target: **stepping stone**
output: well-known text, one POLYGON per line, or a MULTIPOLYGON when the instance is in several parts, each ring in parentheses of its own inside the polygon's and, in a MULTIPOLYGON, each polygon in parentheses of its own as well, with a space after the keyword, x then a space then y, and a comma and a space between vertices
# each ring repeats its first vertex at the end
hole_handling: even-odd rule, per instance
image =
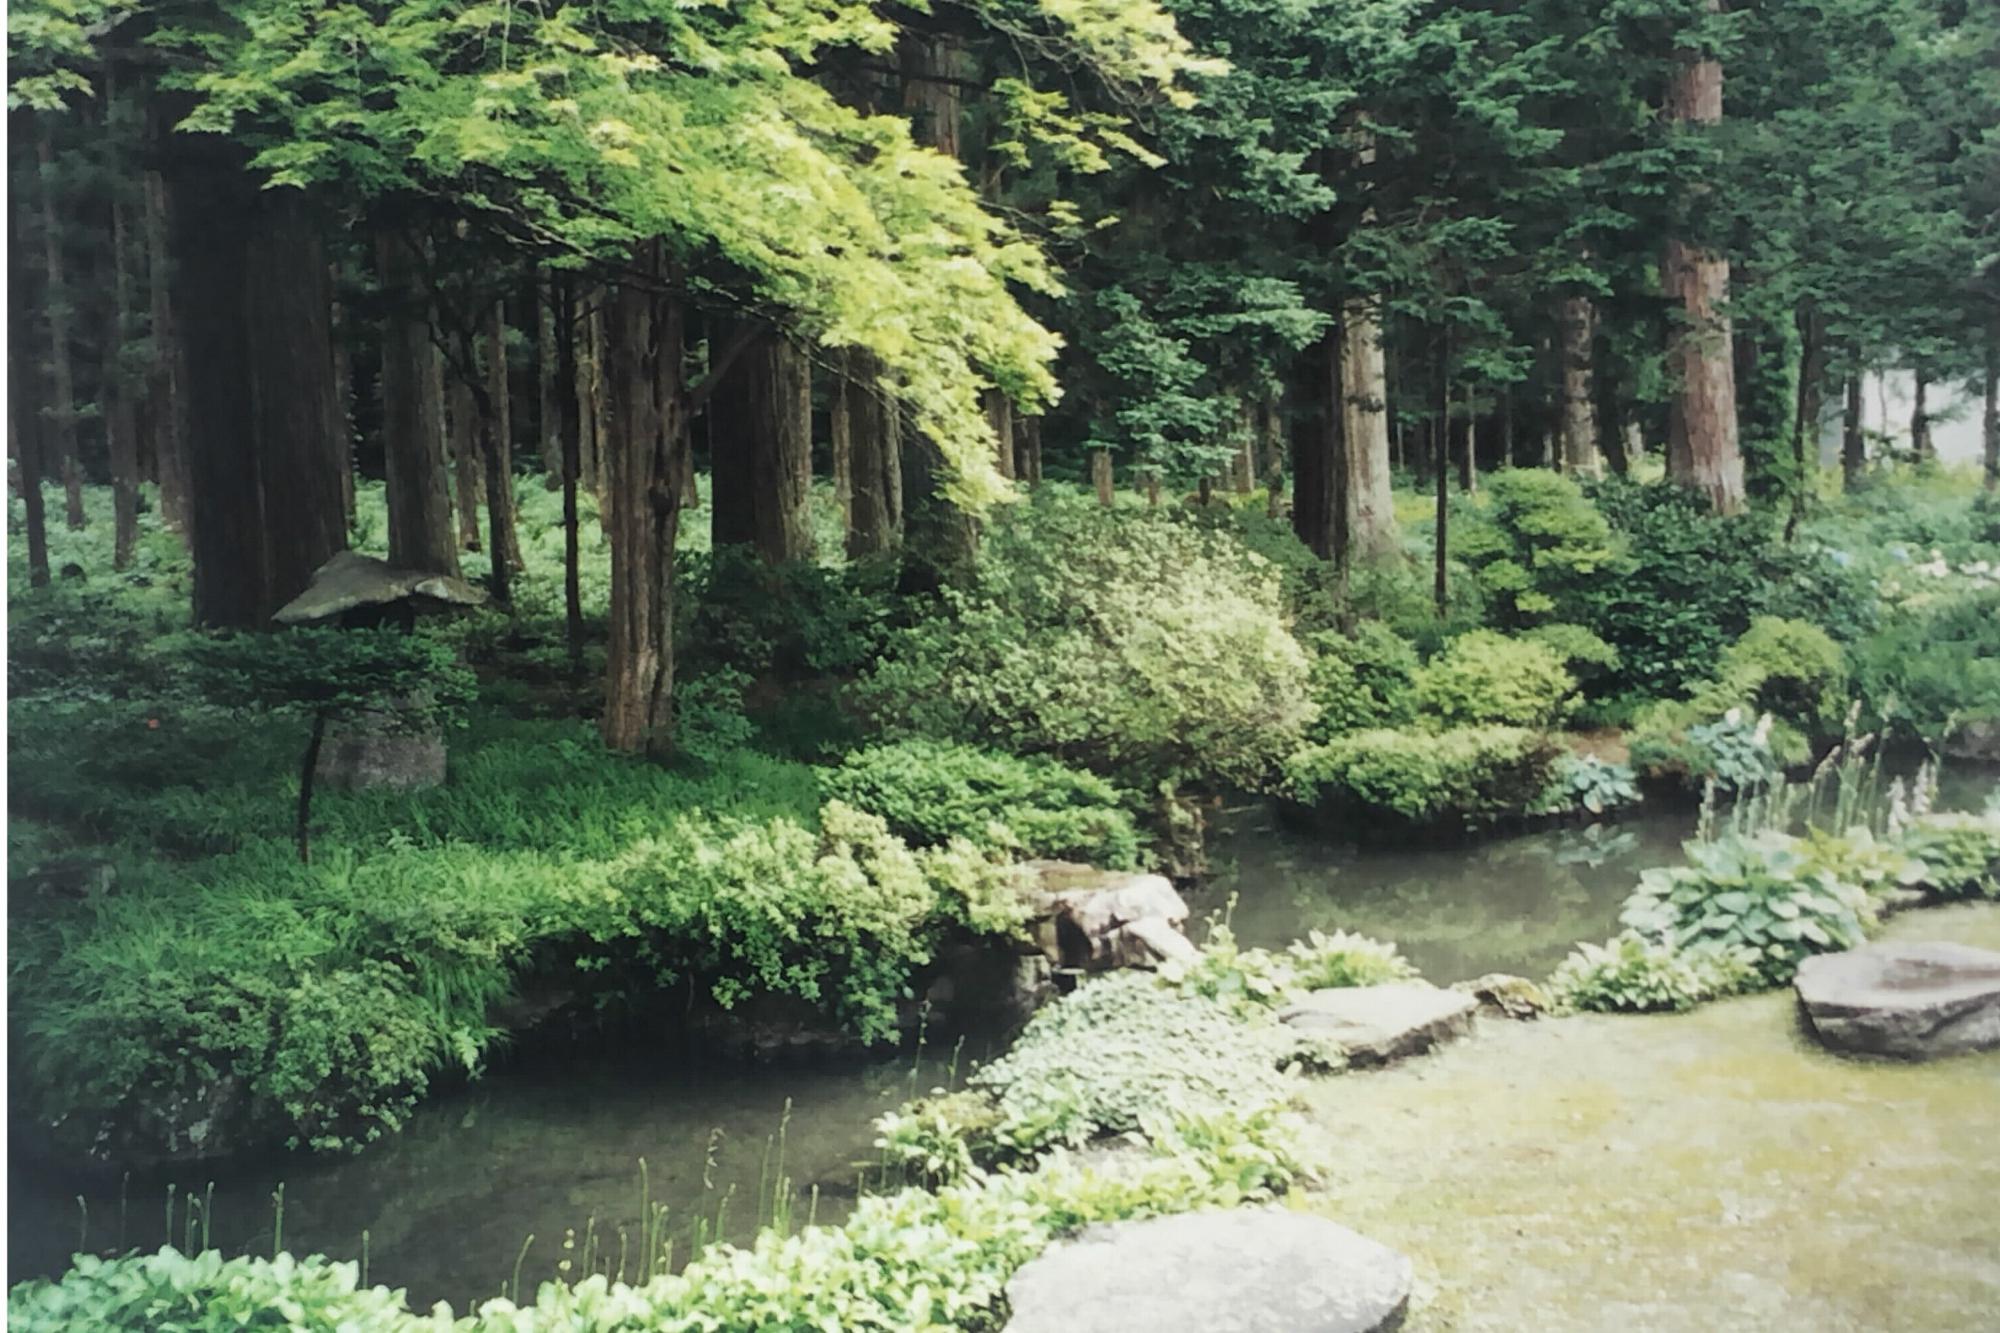
POLYGON ((1884 943, 1805 959, 1793 983, 1809 1022, 1823 1044, 1838 1050, 1920 1060, 1972 1051, 2000 1048, 2000 953, 1944 941, 1906 944, 1884 943))
POLYGON ((1479 1002, 1474 996, 1457 990, 1441 989, 1421 980, 1361 987, 1315 990, 1280 1012, 1281 1020, 1296 1029, 1334 1041, 1346 1050, 1350 1066, 1379 1065, 1424 1052, 1441 1043, 1470 1034, 1479 1002))
POLYGON ((1345 1333, 1369 1333, 1401 1327, 1411 1291, 1411 1262, 1399 1253, 1325 1218, 1274 1207, 1195 1213, 1089 1227, 1019 1269, 1005 1289, 1012 1314, 1005 1333, 1345 1333))

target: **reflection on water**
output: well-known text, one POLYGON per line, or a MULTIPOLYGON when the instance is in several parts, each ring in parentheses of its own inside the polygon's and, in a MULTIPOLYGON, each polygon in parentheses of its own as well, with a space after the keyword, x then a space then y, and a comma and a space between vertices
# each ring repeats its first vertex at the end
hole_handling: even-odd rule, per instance
MULTIPOLYGON (((227 1254, 271 1251, 275 1184, 284 1181, 283 1244, 295 1252, 359 1258, 367 1231, 371 1280, 407 1288, 418 1309, 448 1299, 458 1309, 506 1290, 525 1239, 533 1237, 519 1268, 523 1290, 552 1275, 566 1257, 579 1277, 586 1229, 594 1217, 598 1256, 615 1270, 623 1228, 629 1273, 638 1271, 642 1211, 639 1160, 646 1159, 648 1201, 665 1206, 678 1260, 703 1233, 743 1240, 772 1212, 772 1189, 781 1174, 795 1182, 794 1217, 804 1221, 817 1185, 819 1220, 843 1217, 872 1155, 871 1119, 909 1095, 946 1081, 950 1054, 934 1049, 917 1076, 908 1057, 858 1067, 703 1067, 657 1051, 579 1052, 569 1061, 544 1051, 419 1108, 406 1130, 352 1158, 280 1157, 217 1178, 210 1241, 227 1254)), ((1363 849, 1283 830, 1261 802, 1229 810, 1211 842, 1215 876, 1188 896, 1199 918, 1237 895, 1232 924, 1243 943, 1279 947, 1313 929, 1346 929, 1396 941, 1428 977, 1442 984, 1496 970, 1544 978, 1577 941, 1607 938, 1641 869, 1677 862, 1693 813, 1650 813, 1603 826, 1565 828, 1465 845, 1363 849)), ((210 1173, 194 1170, 120 1187, 41 1173, 17 1161, 9 1182, 8 1282, 59 1272, 78 1247, 105 1253, 158 1246, 167 1236, 168 1180, 180 1198, 204 1192, 210 1173)), ((1976 809, 1995 782, 1989 772, 1948 774, 1942 805, 1976 809)), ((177 1205, 171 1239, 184 1242, 186 1210, 177 1205)))
MULTIPOLYGON (((685 1261, 701 1226, 743 1241, 772 1213, 772 1192, 780 1175, 792 1178, 795 1219, 804 1222, 817 1186, 819 1221, 843 1218, 871 1157, 872 1119, 911 1094, 911 1059, 840 1068, 700 1067, 627 1053, 550 1066, 546 1053, 524 1068, 497 1073, 421 1107, 405 1130, 351 1158, 285 1156, 216 1182, 211 1242, 227 1254, 270 1252, 276 1182, 284 1181, 283 1242, 289 1251, 358 1259, 367 1229, 371 1281, 406 1287, 418 1308, 447 1299, 459 1310, 504 1291, 525 1238, 535 1237, 521 1266, 523 1290, 552 1275, 565 1257, 579 1277, 587 1227, 594 1216, 597 1252, 615 1271, 624 1227, 629 1273, 639 1268, 642 1157, 651 1204, 666 1203, 676 1262, 685 1261), (562 1248, 571 1228, 577 1248, 562 1248)), ((168 1183, 180 1199, 204 1193, 210 1173, 194 1171, 128 1185, 122 1211, 119 1185, 38 1177, 19 1165, 10 1173, 8 1282, 61 1271, 82 1236, 94 1252, 155 1247, 165 1240, 168 1183)), ((931 1053, 919 1092, 945 1080, 944 1056, 931 1053)), ((187 1211, 176 1204, 173 1242, 184 1241, 187 1211)))
POLYGON ((1693 833, 1693 814, 1644 814, 1614 823, 1569 827, 1461 845, 1390 848, 1342 844, 1280 827, 1268 805, 1231 808, 1210 847, 1215 875, 1190 900, 1197 916, 1223 910, 1231 893, 1237 895, 1230 925, 1241 943, 1277 948, 1314 930, 1343 929, 1394 941, 1427 978, 1442 984, 1500 970, 1541 979, 1581 940, 1600 940, 1616 932, 1620 907, 1644 868, 1678 860, 1680 842, 1693 833))

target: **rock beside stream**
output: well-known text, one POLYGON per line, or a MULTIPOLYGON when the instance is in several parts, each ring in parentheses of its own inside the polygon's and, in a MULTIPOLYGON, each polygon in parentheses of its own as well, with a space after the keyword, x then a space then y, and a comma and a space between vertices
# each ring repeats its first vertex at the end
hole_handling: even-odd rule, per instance
POLYGON ((1404 1256, 1328 1219, 1278 1208, 1204 1212, 1088 1227, 1072 1240, 1058 1244, 1019 1270, 1005 1287, 1012 1314, 1006 1333, 1369 1333, 1401 1327, 1411 1291, 1411 1262, 1404 1256))
POLYGON ((1809 1023, 1823 1044, 1838 1050, 1918 1060, 2000 1047, 2000 953, 1948 942, 1874 943, 1855 950, 1809 958, 1800 966, 1794 984, 1809 1023))
POLYGON ((1129 967, 1152 968, 1169 961, 1192 958, 1197 951, 1180 930, 1190 910, 1168 879, 1156 874, 1110 871, 1076 863, 1044 860, 1026 863, 1034 878, 1031 899, 1033 914, 1028 930, 1034 945, 1054 967, 1098 971, 1129 967))
POLYGON ((1430 1050, 1433 1046, 1470 1034, 1479 1003, 1472 995, 1457 990, 1441 989, 1421 980, 1370 986, 1316 990, 1281 1011, 1280 1019, 1296 1029, 1339 1044, 1346 1051, 1350 1067, 1382 1065, 1430 1050))

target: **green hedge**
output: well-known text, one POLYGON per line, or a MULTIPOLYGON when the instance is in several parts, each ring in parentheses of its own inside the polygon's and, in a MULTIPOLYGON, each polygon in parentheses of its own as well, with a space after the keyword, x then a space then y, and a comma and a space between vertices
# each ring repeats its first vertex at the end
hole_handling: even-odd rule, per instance
POLYGON ((1286 765, 1287 792, 1294 800, 1334 813, 1388 816, 1415 824, 1454 822, 1477 824, 1530 811, 1549 786, 1562 747, 1542 733, 1515 727, 1466 727, 1433 734, 1377 730, 1355 733, 1296 753, 1286 765))

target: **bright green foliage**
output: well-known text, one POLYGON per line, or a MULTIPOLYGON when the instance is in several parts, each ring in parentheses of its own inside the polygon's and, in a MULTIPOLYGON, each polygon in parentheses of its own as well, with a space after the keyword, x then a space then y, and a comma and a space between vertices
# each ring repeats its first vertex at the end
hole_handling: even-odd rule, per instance
MULTIPOLYGON (((322 851, 303 867, 285 842, 250 834, 267 815, 271 779, 251 769, 242 788, 179 788, 189 776, 181 719, 155 733, 125 709, 106 721, 161 751, 127 756, 133 797, 91 772, 37 792, 45 811, 137 836, 144 830, 225 853, 178 865, 141 846, 115 853, 117 890, 77 902, 43 901, 17 881, 14 892, 35 906, 16 918, 12 947, 17 1096, 30 1113, 89 1143, 103 1126, 113 1145, 150 1149, 290 1138, 324 1148, 362 1142, 396 1126, 437 1070, 475 1065, 496 1038, 496 1010, 530 966, 567 973, 590 1003, 625 1005, 690 979, 726 1004, 756 993, 804 999, 871 1039, 894 1031, 897 1002, 950 931, 1011 932, 1020 918, 1019 892, 1004 863, 962 843, 911 852, 874 819, 830 803, 816 821, 810 771, 740 756, 699 779, 604 756, 594 743, 543 725, 461 749, 455 783, 428 793, 329 793, 322 809, 322 851)), ((42 738, 32 771, 58 774, 56 737, 42 738)), ((95 730, 79 728, 86 753, 118 754, 95 730)), ((237 745, 239 765, 258 751, 237 745)))
POLYGON ((1594 755, 1565 754, 1556 763, 1549 786, 1536 806, 1537 812, 1564 813, 1580 810, 1596 815, 1638 803, 1641 798, 1634 770, 1627 764, 1606 762, 1594 755))
POLYGON ((1137 1130, 1157 1119, 1225 1113, 1249 1114, 1288 1103, 1293 1091, 1278 1069, 1289 1060, 1295 1042, 1271 1014, 1254 1021, 1220 1001, 1181 992, 1145 974, 1120 973, 1090 983, 1034 1018, 1007 1055, 978 1071, 970 1082, 994 1096, 1003 1111, 999 1134, 1005 1142, 1027 1151, 1053 1143, 1080 1145, 1099 1135, 1137 1130))
POLYGON ((1990 806, 1984 814, 1934 813, 1918 817, 1900 839, 1898 850, 1923 862, 1925 882, 1943 898, 2000 898, 2000 807, 1990 806))
POLYGON ((1023 758, 950 742, 911 740, 857 750, 820 778, 827 795, 885 820, 891 832, 917 846, 938 846, 956 838, 1017 851, 1020 855, 1078 860, 1108 868, 1136 869, 1140 853, 1139 835, 1118 791, 1102 779, 1043 757, 1023 758))
POLYGON ((1491 510, 1452 533, 1452 553, 1472 569, 1498 622, 1511 628, 1578 619, 1590 586, 1615 569, 1620 554, 1607 521, 1571 478, 1550 470, 1502 470, 1490 479, 1491 510))
POLYGON ((1604 1012, 1681 1012, 1738 989, 1752 976, 1748 963, 1732 953, 1701 949, 1684 950, 1628 930, 1602 945, 1582 944, 1552 973, 1547 986, 1554 1002, 1563 1009, 1604 1012))
POLYGON ((1342 930, 1328 934, 1314 930, 1279 953, 1261 948, 1241 949, 1226 922, 1212 922, 1208 939, 1194 959, 1172 961, 1161 970, 1162 978, 1185 993, 1220 1002, 1252 1019, 1258 1009, 1272 1010, 1311 990, 1379 984, 1414 977, 1417 969, 1400 955, 1396 945, 1342 930))
POLYGON ((1825 870, 1841 883, 1858 886, 1880 901, 1896 890, 1916 888, 1929 880, 1932 872, 1924 861, 1909 851, 1907 835, 1900 839, 1879 839, 1864 823, 1838 834, 1810 827, 1801 835, 1810 870, 1825 870))
POLYGON ((1262 785, 1311 719, 1306 656, 1284 626, 1275 571, 1221 536, 1166 517, 1115 515, 1090 505, 1058 502, 1024 509, 999 526, 984 544, 970 585, 948 590, 941 610, 891 637, 882 660, 857 688, 861 701, 893 737, 930 736, 990 745, 1023 754, 1048 754, 1139 791, 1178 780, 1262 785))
POLYGON ((1674 779, 1695 788, 1712 779, 1722 791, 1744 792, 1769 785, 1781 772, 1779 757, 1773 750, 1771 723, 1762 719, 1753 721, 1739 710, 1732 710, 1717 721, 1681 726, 1686 711, 1662 708, 1643 721, 1630 743, 1633 767, 1650 776, 1674 779))
POLYGON ((1640 885, 1628 899, 1621 918, 1626 925, 1677 950, 1741 951, 1762 985, 1786 985, 1805 956, 1859 947, 1876 913, 1865 889, 1838 881, 1829 871, 1815 868, 1805 848, 1793 837, 1770 832, 1685 845, 1686 866, 1646 870, 1640 885))
POLYGON ((1287 947, 1284 958, 1291 971, 1292 986, 1300 991, 1375 985, 1414 977, 1417 969, 1401 956, 1394 944, 1339 930, 1330 935, 1315 930, 1287 947))
POLYGON ((1585 626, 1563 623, 1550 623, 1537 626, 1521 634, 1520 638, 1546 647, 1558 655, 1567 669, 1584 685, 1604 678, 1621 664, 1617 650, 1585 626))
POLYGON ((1328 630, 1309 636, 1305 643, 1312 655, 1309 679, 1312 697, 1320 712, 1305 734, 1310 741, 1322 741, 1356 730, 1401 726, 1411 721, 1413 710, 1412 692, 1419 663, 1412 646, 1378 621, 1359 621, 1351 636, 1328 630))
POLYGON ((85 1330, 173 1329, 180 1333, 233 1333, 237 1330, 352 1330, 356 1333, 381 1333, 417 1327, 400 1290, 359 1287, 359 1264, 334 1262, 317 1255, 302 1259, 284 1252, 271 1259, 244 1257, 227 1260, 216 1250, 187 1256, 170 1246, 156 1252, 108 1260, 84 1253, 59 1283, 33 1282, 16 1287, 8 1298, 10 1327, 34 1333, 81 1333, 85 1330))
POLYGON ((1492 724, 1545 729, 1560 723, 1572 706, 1576 683, 1556 650, 1526 638, 1509 638, 1493 631, 1479 630, 1458 637, 1415 674, 1413 697, 1418 710, 1446 727, 1492 724))
POLYGON ((1837 725, 1848 707, 1846 666, 1843 651, 1822 629, 1804 622, 1761 616, 1722 655, 1715 681, 1696 690, 1694 704, 1712 714, 1738 705, 1760 714, 1768 713, 1811 734, 1822 734, 1837 725))
POLYGON ((1963 722, 2000 722, 2000 588, 1944 596, 1899 610, 1884 628, 1855 649, 1856 677, 1873 714, 1897 728, 1935 743, 1963 722))
POLYGON ((750 1247, 711 1246, 680 1272, 635 1287, 596 1275, 576 1284, 544 1283, 524 1305, 500 1298, 486 1302, 463 1318, 409 1312, 399 1291, 357 1291, 357 1266, 320 1259, 185 1257, 171 1249, 107 1261, 86 1256, 59 1283, 25 1283, 10 1295, 10 1325, 33 1333, 69 1333, 122 1328, 339 1330, 343 1333, 421 1333, 453 1327, 467 1333, 713 1333, 720 1329, 871 1329, 883 1333, 992 1332, 1005 1320, 1003 1286, 1014 1271, 1057 1239, 1088 1224, 1268 1201, 1306 1170, 1295 1124, 1285 1116, 1226 1113, 1160 1125, 1142 1155, 1113 1165, 1092 1166, 1060 1153, 1037 1171, 978 1176, 934 1191, 911 1189, 863 1198, 844 1226, 764 1230, 750 1247))
POLYGON ((1411 823, 1458 822, 1474 825, 1529 811, 1547 787, 1561 748, 1541 733, 1521 728, 1489 726, 1460 728, 1432 734, 1374 730, 1355 733, 1297 752, 1286 764, 1287 789, 1293 800, 1370 818, 1391 815, 1411 823))

